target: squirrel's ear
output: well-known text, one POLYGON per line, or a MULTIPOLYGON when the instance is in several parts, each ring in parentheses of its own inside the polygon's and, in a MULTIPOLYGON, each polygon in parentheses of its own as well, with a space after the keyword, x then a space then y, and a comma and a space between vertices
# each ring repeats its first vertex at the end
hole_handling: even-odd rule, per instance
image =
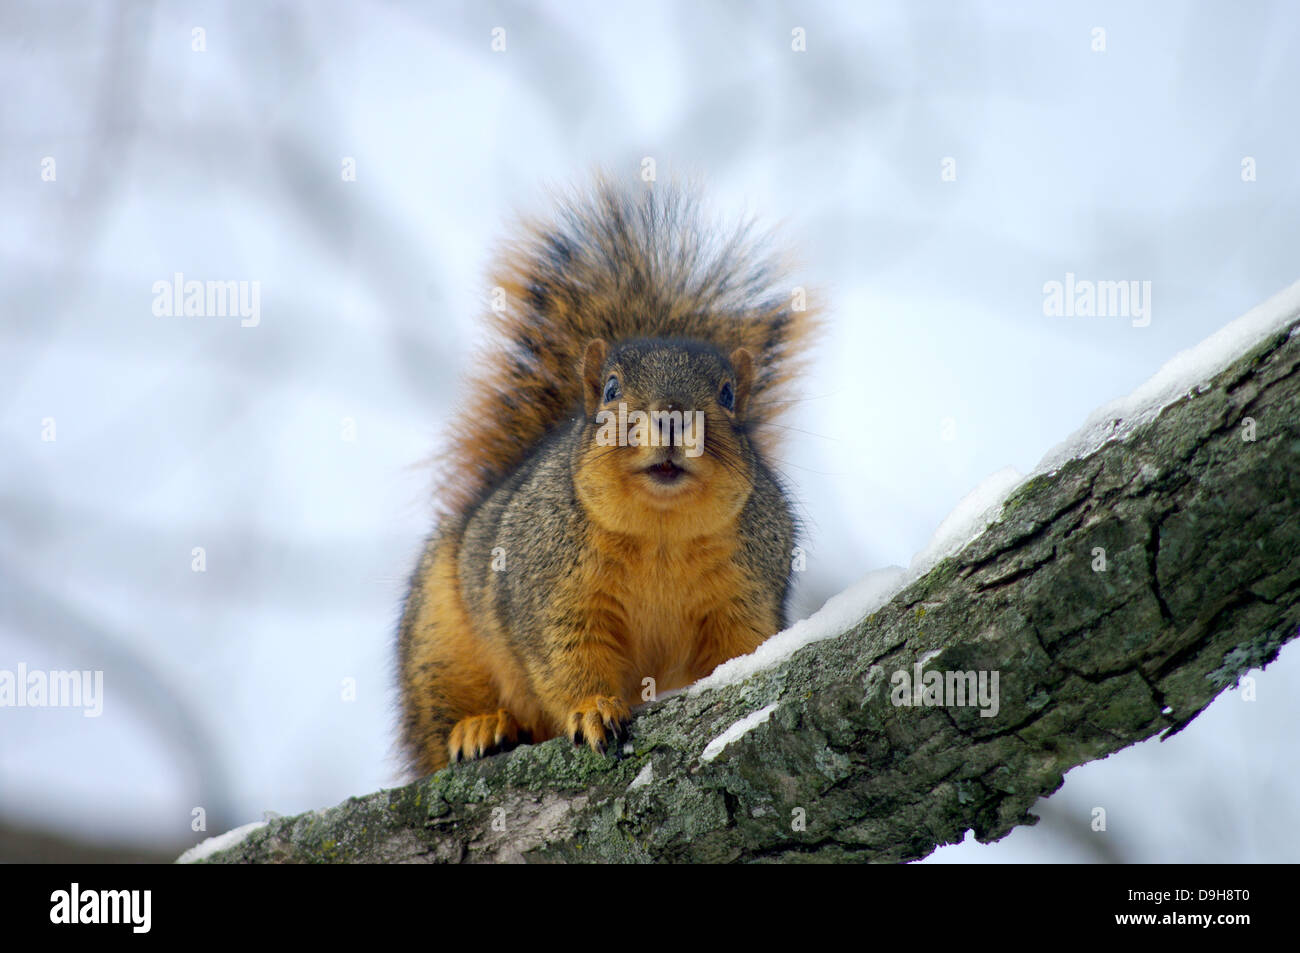
POLYGON ((729 357, 736 376, 734 387, 734 414, 738 417, 744 416, 753 384, 754 366, 750 351, 743 347, 734 350, 729 357))
POLYGON ((584 405, 588 415, 593 414, 600 405, 604 384, 603 369, 608 353, 608 347, 605 341, 595 337, 587 345, 582 365, 584 405))

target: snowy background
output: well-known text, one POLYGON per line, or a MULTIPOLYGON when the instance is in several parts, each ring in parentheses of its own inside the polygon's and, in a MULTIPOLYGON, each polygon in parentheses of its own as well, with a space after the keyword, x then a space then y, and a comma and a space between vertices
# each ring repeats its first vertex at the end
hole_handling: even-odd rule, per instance
MULTIPOLYGON (((800 578, 799 616, 875 568, 907 564, 962 497, 1004 465, 1027 472, 1098 405, 1133 390, 1168 360, 1300 277, 1299 12, 1293 4, 727 3, 75 3, 6 0, 0 21, 0 669, 103 669, 106 701, 97 720, 73 710, 0 709, 0 860, 47 836, 166 854, 270 811, 293 814, 396 783, 392 638, 405 582, 431 518, 427 467, 476 337, 489 252, 518 212, 542 208, 545 186, 579 181, 597 163, 631 177, 649 155, 661 172, 701 175, 719 212, 779 222, 829 303, 829 326, 782 457, 809 531, 809 570, 800 578), (1043 286, 1070 273, 1081 279, 1151 281, 1151 320, 1045 316, 1043 286), (185 278, 261 282, 261 319, 155 316, 153 283, 185 278), (207 811, 207 832, 190 829, 195 807, 207 811), (206 572, 191 571, 195 546, 206 552, 206 572)), ((1300 650, 1292 644, 1258 680, 1254 703, 1231 691, 1171 742, 1149 742, 1073 772, 1034 826, 995 844, 943 847, 932 861, 1105 860, 1300 861, 1295 725, 1300 721, 1300 650), (1106 806, 1109 831, 1092 833, 1089 811, 1106 806)))

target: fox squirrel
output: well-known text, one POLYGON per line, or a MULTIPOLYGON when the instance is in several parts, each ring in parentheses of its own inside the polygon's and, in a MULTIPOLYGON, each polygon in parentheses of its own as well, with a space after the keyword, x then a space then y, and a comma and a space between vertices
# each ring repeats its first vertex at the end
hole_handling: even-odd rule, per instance
POLYGON ((400 625, 398 653, 403 739, 410 766, 419 773, 563 734, 600 752, 619 739, 646 685, 660 692, 688 685, 730 658, 751 652, 784 625, 796 527, 789 499, 769 465, 771 420, 783 407, 779 395, 796 373, 816 319, 782 282, 786 271, 747 225, 726 232, 705 221, 692 191, 659 185, 623 188, 600 176, 592 188, 563 199, 554 220, 525 222, 521 239, 506 247, 493 274, 499 305, 489 316, 501 340, 472 383, 469 401, 456 421, 439 491, 445 511, 414 570, 400 625))

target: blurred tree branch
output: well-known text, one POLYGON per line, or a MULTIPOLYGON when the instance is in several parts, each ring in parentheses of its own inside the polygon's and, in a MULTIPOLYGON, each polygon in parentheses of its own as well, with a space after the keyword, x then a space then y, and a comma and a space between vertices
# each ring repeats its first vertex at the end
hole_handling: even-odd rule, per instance
POLYGON ((136 863, 165 863, 174 858, 183 845, 172 848, 126 844, 115 845, 88 842, 63 833, 39 829, 17 821, 0 818, 0 862, 7 864, 53 863, 72 864, 106 863, 111 864, 136 863))

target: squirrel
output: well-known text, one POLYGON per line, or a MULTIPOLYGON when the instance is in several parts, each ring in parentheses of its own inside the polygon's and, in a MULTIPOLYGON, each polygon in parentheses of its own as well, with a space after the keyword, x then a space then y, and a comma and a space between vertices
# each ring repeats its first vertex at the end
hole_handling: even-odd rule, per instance
POLYGON ((623 187, 601 174, 592 186, 562 198, 553 219, 524 219, 519 238, 505 246, 490 277, 497 298, 488 316, 499 338, 470 382, 469 400, 455 420, 438 490, 444 511, 412 574, 399 628, 398 669, 402 739, 409 767, 420 773, 562 735, 602 753, 623 738, 634 704, 696 681, 785 628, 796 528, 790 497, 772 468, 773 420, 788 401, 780 398, 801 368, 817 319, 803 289, 786 284, 788 268, 750 221, 726 230, 705 219, 695 190, 657 184, 623 187))

